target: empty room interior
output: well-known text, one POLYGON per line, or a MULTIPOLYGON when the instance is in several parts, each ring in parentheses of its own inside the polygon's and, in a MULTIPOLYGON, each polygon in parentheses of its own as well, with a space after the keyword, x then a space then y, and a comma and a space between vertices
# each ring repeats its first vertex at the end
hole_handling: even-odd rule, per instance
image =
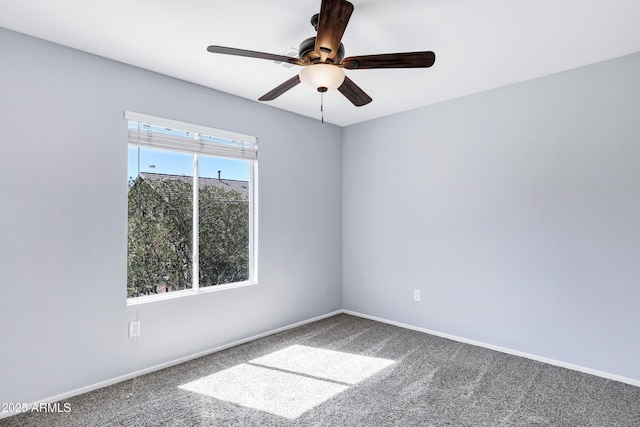
MULTIPOLYGON (((640 4, 631 0, 554 1, 325 0, 134 2, 0 1, 0 110, 1 136, 0 309, 0 425, 82 425, 91 412, 95 425, 557 425, 640 425, 640 4), (156 191, 172 178, 190 187, 188 259, 174 286, 168 273, 150 286, 133 284, 131 196, 138 180, 156 191), (208 217, 203 195, 217 186, 238 198, 227 205, 243 206, 242 271, 223 277, 208 261, 209 234, 197 232, 208 217), (178 180, 158 162, 131 156, 142 151, 171 151, 193 159, 186 179, 178 180), (336 87, 311 86, 304 72, 325 67, 342 74, 336 87), (230 166, 207 166, 206 157, 241 162, 247 174, 233 179, 230 166)), ((171 239, 158 235, 138 256, 143 259, 171 239)))

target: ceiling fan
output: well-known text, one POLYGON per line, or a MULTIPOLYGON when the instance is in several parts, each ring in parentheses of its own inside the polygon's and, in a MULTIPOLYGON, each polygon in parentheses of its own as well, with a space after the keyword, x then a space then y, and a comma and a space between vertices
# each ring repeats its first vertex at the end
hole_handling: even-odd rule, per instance
POLYGON ((320 12, 311 18, 311 23, 317 31, 316 37, 310 37, 301 43, 298 52, 299 58, 287 56, 213 45, 208 46, 207 50, 212 53, 249 57, 293 64, 304 67, 301 72, 259 98, 260 101, 272 101, 301 82, 322 93, 332 89, 337 89, 357 107, 370 103, 373 99, 344 74, 344 70, 402 68, 424 68, 432 66, 435 61, 435 53, 430 51, 411 52, 344 57, 345 50, 341 40, 354 8, 353 4, 345 0, 322 0, 320 12))

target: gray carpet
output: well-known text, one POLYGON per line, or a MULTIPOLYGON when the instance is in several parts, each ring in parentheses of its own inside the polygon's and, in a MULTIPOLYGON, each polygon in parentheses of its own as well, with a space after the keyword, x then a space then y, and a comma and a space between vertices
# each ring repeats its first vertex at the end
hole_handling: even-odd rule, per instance
POLYGON ((72 411, 68 413, 25 413, 0 421, 0 426, 386 426, 640 426, 640 388, 433 336, 347 315, 333 317, 264 338, 173 367, 66 400, 72 411))

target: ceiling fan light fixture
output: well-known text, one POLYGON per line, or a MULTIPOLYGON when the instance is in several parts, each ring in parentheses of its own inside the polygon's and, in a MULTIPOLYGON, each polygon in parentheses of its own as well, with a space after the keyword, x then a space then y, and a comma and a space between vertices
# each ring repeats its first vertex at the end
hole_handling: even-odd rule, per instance
POLYGON ((344 70, 334 65, 326 64, 315 64, 304 67, 299 74, 300 81, 313 91, 324 92, 335 89, 341 86, 345 78, 344 70))
POLYGON ((268 60, 304 67, 302 71, 260 97, 258 101, 272 101, 302 82, 311 90, 322 93, 336 89, 357 108, 371 103, 373 99, 345 75, 344 69, 356 70, 408 68, 428 68, 434 64, 435 54, 431 51, 421 51, 366 55, 345 57, 345 50, 341 40, 354 9, 353 4, 347 0, 321 0, 320 13, 313 16, 311 22, 317 32, 316 36, 305 39, 300 45, 296 57, 285 54, 281 55, 215 45, 207 46, 207 52, 268 60))

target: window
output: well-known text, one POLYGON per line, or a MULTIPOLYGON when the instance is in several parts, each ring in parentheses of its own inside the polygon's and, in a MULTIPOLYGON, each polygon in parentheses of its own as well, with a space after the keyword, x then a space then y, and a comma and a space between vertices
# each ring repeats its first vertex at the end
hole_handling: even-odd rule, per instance
POLYGON ((223 285, 255 283, 256 279, 255 199, 257 166, 257 139, 253 137, 127 111, 124 118, 128 120, 128 185, 127 298, 153 299, 168 295, 191 293, 223 285))

